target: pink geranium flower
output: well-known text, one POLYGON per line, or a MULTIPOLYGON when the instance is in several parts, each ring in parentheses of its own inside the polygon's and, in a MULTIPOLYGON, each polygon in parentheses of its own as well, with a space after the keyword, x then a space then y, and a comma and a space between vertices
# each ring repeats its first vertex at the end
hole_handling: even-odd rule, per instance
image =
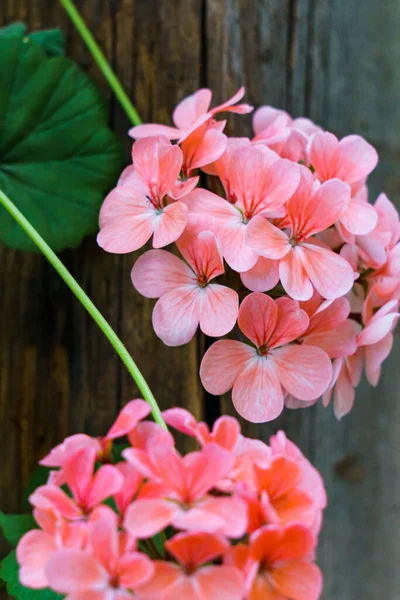
POLYGON ((319 180, 324 182, 334 178, 338 178, 352 186, 353 194, 347 207, 340 218, 340 223, 351 233, 358 235, 365 235, 373 230, 377 222, 377 214, 374 208, 364 200, 355 194, 375 167, 378 161, 377 151, 361 137, 356 135, 346 136, 339 141, 332 133, 322 132, 314 135, 311 141, 309 151, 311 163, 319 180))
POLYGON ((307 314, 299 308, 298 303, 288 298, 281 298, 276 301, 261 293, 254 293, 247 296, 240 306, 238 324, 242 332, 254 345, 231 340, 222 340, 214 343, 204 356, 200 370, 201 380, 207 391, 216 395, 222 394, 233 388, 232 398, 236 409, 243 417, 253 422, 262 422, 274 419, 282 412, 284 401, 284 390, 307 402, 321 395, 328 386, 331 376, 331 364, 325 352, 316 347, 289 343, 300 337, 308 327, 309 321, 307 314))
POLYGON ((175 560, 175 563, 159 561, 154 561, 154 575, 149 582, 140 587, 139 593, 144 598, 151 600, 175 600, 179 597, 183 600, 209 600, 214 597, 223 600, 241 600, 243 596, 243 577, 239 570, 232 566, 207 564, 223 555, 229 547, 225 540, 218 536, 205 533, 182 533, 176 535, 164 545, 175 560))
POLYGON ((250 540, 249 553, 249 560, 247 566, 248 573, 246 585, 247 591, 247 600, 318 600, 322 590, 322 577, 319 568, 312 562, 316 543, 316 539, 308 529, 298 524, 292 524, 283 528, 276 526, 267 526, 254 533, 250 540))
POLYGON ((295 191, 298 185, 300 177, 298 167, 289 161, 281 159, 273 152, 255 147, 240 147, 233 152, 230 161, 230 184, 231 193, 236 200, 233 204, 214 194, 199 188, 186 196, 187 203, 191 211, 212 216, 215 222, 215 231, 220 241, 224 258, 233 269, 240 272, 249 270, 257 263, 258 255, 245 242, 245 235, 249 224, 257 214, 279 210, 295 191))
POLYGON ((51 588, 57 592, 67 594, 66 600, 129 600, 132 596, 131 591, 144 584, 150 579, 154 571, 151 560, 145 555, 136 551, 134 539, 124 532, 119 532, 117 528, 117 515, 110 509, 104 507, 100 517, 93 522, 89 524, 88 539, 90 550, 66 549, 58 550, 52 554, 46 566, 46 574, 51 588))
POLYGON ((179 239, 177 246, 188 264, 170 253, 162 250, 152 250, 139 257, 132 270, 132 283, 143 296, 151 298, 159 298, 153 312, 153 324, 155 332, 168 346, 176 346, 189 342, 199 325, 204 334, 214 337, 224 335, 234 327, 237 318, 239 301, 236 291, 213 282, 214 278, 224 273, 223 261, 215 235, 211 231, 193 232, 189 230, 179 239))
POLYGON ((192 132, 202 125, 213 119, 213 117, 222 112, 228 112, 240 114, 246 114, 252 111, 254 108, 247 104, 237 104, 244 96, 245 90, 242 86, 229 100, 222 104, 210 109, 210 105, 212 97, 212 90, 205 88, 201 89, 181 101, 176 107, 173 114, 173 121, 176 127, 172 127, 156 124, 143 124, 130 129, 129 135, 134 138, 142 138, 155 135, 163 135, 172 140, 176 139, 183 140, 192 132))
POLYGON ((148 449, 147 453, 134 449, 124 450, 124 457, 155 485, 150 486, 153 491, 153 497, 136 500, 127 511, 125 519, 125 527, 140 539, 150 537, 170 524, 179 529, 202 531, 221 534, 235 538, 242 536, 246 528, 246 506, 239 498, 222 496, 218 497, 209 495, 209 491, 222 479, 227 476, 234 463, 234 458, 230 453, 215 444, 209 444, 200 451, 191 453, 182 458, 174 448, 160 446, 148 449))
POLYGON ((63 479, 72 494, 72 499, 67 493, 55 484, 47 484, 36 489, 29 499, 32 505, 41 510, 56 510, 62 516, 71 521, 85 519, 99 504, 119 491, 123 484, 123 476, 114 465, 102 465, 95 473, 96 452, 95 448, 86 446, 76 451, 63 462, 63 479))
POLYGON ((312 297, 314 287, 324 298, 333 299, 346 294, 353 285, 353 270, 346 260, 328 249, 312 236, 328 228, 338 220, 348 204, 350 191, 349 186, 336 179, 327 182, 320 186, 315 183, 309 169, 302 168, 300 185, 287 204, 287 216, 284 221, 284 226, 290 227, 290 235, 274 225, 263 216, 256 216, 248 225, 246 235, 246 244, 255 252, 269 259, 279 260, 279 273, 281 282, 286 292, 293 298, 299 300, 307 300, 312 297))
POLYGON ((100 211, 100 232, 97 239, 99 245, 107 251, 114 253, 128 253, 141 248, 153 235, 153 246, 159 248, 174 242, 181 234, 186 226, 188 210, 186 205, 183 201, 169 202, 168 197, 176 184, 182 165, 183 158, 181 148, 174 146, 162 135, 139 140, 134 144, 132 152, 135 178, 128 177, 107 196, 100 211))
POLYGON ((70 548, 79 549, 83 547, 86 542, 86 522, 77 522, 71 523, 59 517, 55 510, 42 510, 34 509, 34 518, 41 529, 34 529, 26 533, 20 540, 18 544, 16 556, 20 568, 19 573, 19 578, 22 585, 35 589, 41 589, 50 586, 45 570, 46 565, 51 555, 56 551, 62 548, 70 548))

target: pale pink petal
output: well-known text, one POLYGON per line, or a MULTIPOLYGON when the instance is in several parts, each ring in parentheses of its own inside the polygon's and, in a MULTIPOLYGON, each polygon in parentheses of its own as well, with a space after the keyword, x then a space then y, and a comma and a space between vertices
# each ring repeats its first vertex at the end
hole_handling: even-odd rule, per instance
POLYGON ((18 543, 16 554, 17 560, 20 566, 19 575, 19 579, 22 585, 35 589, 39 589, 47 587, 48 583, 45 571, 45 566, 50 556, 57 548, 54 537, 40 530, 32 530, 25 534, 18 543))
POLYGON ((218 236, 221 242, 224 257, 226 261, 231 268, 239 273, 251 269, 256 263, 258 259, 257 253, 252 250, 247 243, 246 238, 246 231, 249 225, 243 222, 239 212, 237 211, 236 219, 226 223, 218 230, 218 236))
POLYGON ((184 181, 177 180, 171 190, 169 194, 173 199, 178 200, 182 198, 191 192, 195 189, 199 181, 199 176, 195 176, 197 177, 192 177, 184 181))
POLYGON ((199 600, 192 593, 193 589, 188 578, 179 566, 170 562, 162 561, 153 561, 154 571, 154 575, 150 580, 138 588, 138 593, 139 597, 148 600, 176 600, 176 598, 191 600, 199 600), (179 591, 178 595, 174 594, 179 591))
POLYGON ((340 140, 337 151, 337 165, 336 176, 341 179, 349 183, 355 183, 369 175, 376 167, 378 160, 378 155, 375 149, 360 136, 354 135, 349 135, 340 140))
POLYGON ((239 312, 238 324, 243 334, 255 344, 258 348, 268 343, 277 323, 278 313, 278 309, 274 301, 268 296, 258 292, 254 292, 246 297, 241 304, 239 312))
POLYGON ((245 242, 247 246, 255 251, 259 255, 275 260, 281 259, 290 252, 291 248, 287 234, 273 225, 264 216, 258 215, 251 219, 247 227, 245 242))
POLYGON ((274 569, 270 574, 271 579, 279 591, 286 597, 296 600, 319 600, 322 590, 322 576, 318 567, 314 564, 304 561, 294 561, 285 564, 274 569))
POLYGON ((139 293, 148 298, 158 298, 168 292, 173 290, 194 280, 194 274, 190 268, 180 259, 169 252, 164 250, 150 250, 138 258, 132 270, 131 275, 132 283, 139 293))
POLYGON ((238 413, 244 418, 251 422, 258 423, 269 421, 279 416, 283 409, 284 405, 284 401, 282 389, 276 372, 274 363, 267 358, 256 356, 239 376, 236 380, 233 387, 232 398, 233 403, 238 413))
POLYGON ((175 529, 193 533, 200 532, 215 534, 226 534, 226 523, 224 517, 218 514, 212 514, 200 505, 197 504, 188 510, 184 510, 182 509, 175 514, 172 523, 172 525, 175 529))
POLYGON ((314 244, 302 243, 303 252, 301 256, 303 265, 312 283, 321 296, 327 299, 334 299, 345 295, 352 288, 354 280, 353 275, 353 269, 345 259, 331 251, 314 244))
POLYGON ((200 318, 200 309, 199 294, 202 290, 199 286, 194 283, 180 286, 168 292, 161 297, 156 304, 153 311, 152 319, 154 331, 167 346, 177 346, 188 343, 194 335, 199 324, 200 318))
POLYGON ((135 428, 139 421, 140 421, 150 414, 151 409, 148 403, 141 399, 137 399, 131 401, 122 408, 116 420, 107 434, 106 439, 113 439, 127 435, 131 430, 135 428))
POLYGON ((212 94, 211 89, 204 88, 198 90, 198 91, 182 100, 176 107, 173 113, 173 121, 177 128, 181 130, 189 130, 199 117, 208 111, 211 102, 212 94))
POLYGON ((119 562, 119 582, 122 587, 131 589, 144 584, 150 579, 153 574, 154 570, 151 560, 145 554, 137 552, 138 553, 129 553, 124 555, 119 562))
POLYGON ((63 549, 55 552, 50 558, 46 566, 46 573, 50 587, 55 591, 61 593, 68 593, 85 589, 89 591, 99 589, 107 584, 108 574, 98 561, 91 555, 84 551, 80 551, 69 549, 63 549))
POLYGON ((304 267, 304 249, 300 246, 294 246, 279 263, 279 269, 280 279, 283 287, 289 296, 296 300, 307 300, 311 298, 313 294, 313 288, 308 275, 304 267))
POLYGON ((200 311, 200 329, 206 335, 213 337, 220 337, 230 332, 235 326, 239 308, 239 298, 237 292, 225 286, 215 284, 211 284, 203 288, 199 296, 201 304, 200 311))
POLYGON ((151 136, 139 140, 133 145, 132 156, 137 176, 148 186, 151 197, 158 201, 161 201, 173 185, 178 177, 181 169, 183 157, 181 149, 177 145, 172 146, 169 140, 163 136, 151 136))
POLYGON ((100 514, 97 514, 95 519, 89 523, 88 537, 91 549, 97 560, 102 564, 106 571, 110 572, 113 568, 119 553, 117 528, 118 526, 118 515, 111 509, 102 504, 100 514))
POLYGON ((357 347, 356 342, 356 335, 353 324, 349 319, 329 329, 316 329, 310 333, 307 333, 304 337, 304 343, 309 345, 316 346, 323 350, 331 358, 339 358, 343 356, 347 356, 354 353, 357 347))
POLYGON ((181 130, 177 128, 172 127, 159 124, 152 124, 142 124, 132 128, 128 132, 129 136, 135 139, 145 138, 151 136, 162 135, 171 140, 180 138, 181 134, 181 130))
POLYGON ((216 532, 231 538, 240 538, 245 534, 247 525, 247 506, 245 502, 239 498, 223 497, 216 497, 210 496, 197 506, 208 515, 221 518, 223 523, 216 532))
POLYGON ((260 256, 256 264, 248 271, 240 273, 242 283, 250 290, 256 292, 263 292, 268 291, 275 287, 279 281, 279 261, 273 260, 260 256))
POLYGON ((290 117, 289 114, 282 110, 277 109, 270 106, 266 105, 258 108, 254 113, 252 121, 253 129, 256 135, 260 134, 264 131, 270 128, 275 123, 277 119, 280 119, 281 126, 280 129, 282 129, 288 125, 290 121, 290 117))
POLYGON ((132 252, 142 247, 150 238, 153 232, 153 222, 158 213, 145 196, 127 186, 121 186, 116 188, 109 194, 104 202, 100 212, 100 231, 97 237, 98 244, 106 251, 117 254, 132 252))
POLYGON ((230 186, 236 198, 238 199, 245 210, 251 210, 256 209, 263 197, 263 191, 264 179, 262 175, 264 168, 264 157, 262 152, 257 148, 253 146, 244 146, 236 149, 232 154, 230 161, 230 186))
POLYGON ((168 425, 181 432, 191 436, 196 437, 198 423, 195 417, 187 410, 183 408, 177 407, 173 407, 162 412, 163 417, 167 424, 168 425))
MULTIPOLYGON (((211 231, 202 231, 196 233, 197 226, 192 226, 193 216, 190 220, 188 229, 182 235, 177 242, 177 246, 183 257, 200 279, 206 277, 207 282, 224 273, 224 269, 223 260, 217 238, 211 231)), ((196 215, 195 222, 199 221, 200 215, 196 215)), ((200 219, 200 222, 204 219, 200 219)))
POLYGON ((339 420, 348 413, 350 412, 354 404, 355 398, 355 392, 354 387, 349 377, 346 365, 344 364, 338 375, 335 386, 334 393, 334 413, 337 419, 339 420))
POLYGON ((47 485, 39 487, 30 495, 29 500, 34 507, 45 511, 51 509, 56 509, 61 515, 70 520, 73 520, 81 517, 82 515, 80 508, 75 503, 63 490, 55 485, 47 485))
POLYGON ((167 527, 171 522, 177 512, 177 506, 172 503, 161 499, 146 498, 134 501, 127 510, 125 516, 124 525, 134 538, 143 539, 153 536, 167 527))
POLYGON ((293 162, 286 159, 280 159, 271 164, 265 172, 262 178, 259 173, 258 175, 263 185, 261 197, 261 206, 268 210, 276 210, 286 203, 296 190, 299 184, 300 178, 300 169, 293 162))
POLYGON ((234 450, 239 440, 240 432, 240 425, 236 418, 226 415, 218 418, 215 422, 212 429, 212 438, 214 442, 228 450, 234 450))
MULTIPOLYGON (((343 214, 348 206, 350 198, 350 187, 338 179, 333 179, 324 183, 311 195, 307 197, 302 207, 302 220, 301 233, 304 239, 309 237, 332 226, 343 214)), ((290 201, 287 208, 290 215, 290 201)))
POLYGON ((96 460, 96 451, 92 448, 81 448, 65 462, 63 469, 65 480, 73 494, 75 499, 79 502, 85 502, 87 494, 91 484, 96 460))
POLYGON ((221 566, 210 566, 200 569, 195 576, 200 595, 200 600, 208 600, 214 597, 223 600, 241 600, 243 597, 243 578, 242 574, 239 570, 231 566, 223 565, 221 566))
POLYGON ((153 243, 153 248, 160 248, 170 244, 178 239, 183 232, 187 222, 188 208, 183 202, 177 201, 168 205, 152 219, 152 227, 154 232, 153 243))
POLYGON ((243 104, 234 106, 240 99, 242 99, 245 93, 245 88, 241 87, 231 98, 222 104, 214 108, 209 111, 212 116, 221 112, 231 112, 241 114, 246 114, 253 111, 253 107, 247 104, 243 104))
POLYGON ((189 491, 191 500, 202 498, 221 478, 226 476, 232 467, 234 462, 234 458, 232 454, 217 444, 211 443, 205 446, 201 451, 190 453, 183 458, 186 475, 186 487, 189 491))
POLYGON ((86 502, 87 507, 91 508, 99 504, 104 500, 112 496, 119 491, 123 485, 124 481, 122 474, 112 465, 102 465, 96 472, 94 476, 90 491, 87 497, 86 502))
POLYGON ((353 198, 340 218, 342 225, 351 233, 357 235, 365 235, 371 232, 375 228, 378 218, 377 213, 373 206, 365 202, 353 198))
POLYGON ((300 400, 309 401, 319 397, 328 387, 330 383, 332 375, 332 370, 331 363, 327 355, 321 350, 315 347, 303 345, 290 345, 280 348, 276 348, 270 352, 271 359, 274 363, 279 380, 286 390, 300 400))
POLYGON ((200 377, 203 385, 208 392, 215 395, 220 395, 232 388, 235 381, 249 360, 255 356, 255 350, 246 344, 232 340, 222 340, 216 342, 208 349, 203 358, 200 369, 200 377))
POLYGON ((322 181, 326 181, 331 178, 336 176, 336 154, 339 143, 337 138, 332 133, 326 132, 318 132, 313 137, 311 142, 309 151, 310 157, 310 161, 315 170, 322 181))
POLYGON ((378 319, 367 324, 367 326, 361 331, 357 337, 357 346, 368 346, 372 344, 375 344, 383 339, 393 328, 400 315, 399 313, 391 313, 381 317, 378 319))
POLYGON ((278 315, 277 324, 273 333, 273 334, 268 343, 269 348, 273 348, 279 346, 289 343, 300 337, 306 330, 309 324, 309 318, 306 312, 300 308, 299 303, 291 298, 281 297, 276 300, 275 303, 278 310, 278 315))
POLYGON ((368 382, 374 387, 378 384, 381 372, 381 366, 384 361, 389 355, 393 346, 393 335, 389 333, 378 342, 365 348, 365 371, 368 382))
POLYGON ((49 454, 42 459, 39 463, 43 466, 52 467, 58 467, 62 466, 67 458, 77 450, 83 447, 89 446, 95 448, 96 452, 101 452, 101 445, 98 439, 92 438, 85 434, 76 434, 66 438, 63 442, 51 450, 49 454))

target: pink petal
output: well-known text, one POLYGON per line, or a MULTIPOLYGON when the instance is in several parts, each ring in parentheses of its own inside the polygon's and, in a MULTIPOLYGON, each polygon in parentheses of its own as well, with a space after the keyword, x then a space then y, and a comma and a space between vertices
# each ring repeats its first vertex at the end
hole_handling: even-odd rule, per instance
POLYGON ((377 223, 378 217, 377 213, 373 206, 365 202, 352 198, 347 208, 341 216, 340 220, 343 226, 351 233, 357 235, 365 235, 371 232, 375 227, 377 223))
POLYGON ((229 340, 222 340, 216 342, 208 349, 203 358, 200 368, 200 377, 203 385, 208 392, 215 395, 223 394, 233 387, 235 381, 249 360, 255 356, 255 351, 246 344, 237 341, 229 340))
POLYGON ((375 149, 360 136, 354 135, 350 135, 343 138, 339 143, 337 151, 337 163, 338 167, 336 173, 337 177, 349 183, 354 183, 367 177, 376 167, 378 160, 378 155, 375 149))
POLYGON ((153 562, 154 570, 154 574, 152 578, 138 589, 139 597, 148 600, 156 600, 160 599, 165 600, 174 600, 178 598, 190 600, 197 600, 189 579, 184 573, 180 567, 170 562, 157 560, 153 562))
POLYGON ((92 551, 96 558, 109 573, 112 570, 118 557, 119 551, 117 527, 118 527, 118 515, 111 509, 102 505, 100 515, 93 521, 89 523, 89 530, 88 537, 92 551))
POLYGON ((227 140, 226 136, 215 128, 209 128, 202 126, 191 133, 182 143, 182 149, 184 156, 184 169, 189 176, 193 170, 209 164, 215 161, 222 155, 226 148, 227 144, 227 140))
POLYGON ((378 384, 381 372, 381 366, 384 361, 389 355, 393 346, 393 335, 389 333, 378 342, 365 348, 365 371, 368 382, 374 387, 378 384))
POLYGON ((399 313, 390 313, 373 322, 371 322, 358 334, 357 341, 358 346, 368 346, 381 341, 393 328, 395 323, 399 317, 399 313))
POLYGON ((190 499, 195 500, 201 498, 224 477, 226 477, 233 465, 234 459, 231 453, 214 443, 209 443, 201 451, 190 453, 184 457, 186 487, 190 494, 190 499))
POLYGON ((263 184, 262 194, 263 200, 261 204, 266 210, 275 210, 279 208, 289 200, 296 190, 299 184, 300 178, 300 169, 291 161, 284 159, 279 159, 269 166, 261 180, 263 184))
POLYGON ((177 407, 173 407, 175 408, 168 409, 162 412, 163 417, 167 424, 168 425, 187 435, 194 437, 196 437, 198 423, 195 417, 187 410, 183 408, 177 407))
POLYGON ((171 140, 179 139, 181 135, 180 129, 168 126, 157 124, 150 123, 152 124, 142 124, 138 126, 131 128, 128 132, 129 136, 135 139, 145 138, 151 136, 162 135, 171 140))
POLYGON ((87 507, 91 508, 99 504, 104 500, 119 492, 124 482, 122 474, 112 465, 102 465, 96 472, 94 476, 90 491, 87 497, 86 502, 87 507))
POLYGON ((303 252, 301 256, 302 262, 307 274, 317 291, 326 299, 334 299, 343 296, 349 292, 353 285, 354 280, 352 268, 345 259, 331 251, 314 244, 302 243, 303 252))
MULTIPOLYGON (((302 218, 301 233, 304 238, 309 237, 330 227, 341 217, 349 205, 350 195, 350 187, 338 179, 333 179, 321 185, 312 195, 307 198, 302 207, 302 218)), ((290 201, 287 208, 290 215, 290 201)))
POLYGON ((46 511, 50 509, 56 509, 61 515, 69 520, 73 520, 81 517, 82 515, 80 508, 75 503, 62 489, 54 485, 45 485, 38 488, 30 495, 29 500, 32 505, 36 508, 46 511))
POLYGON ((66 593, 84 590, 95 590, 106 586, 108 577, 107 573, 100 563, 91 555, 84 551, 68 549, 61 549, 52 554, 46 566, 46 573, 50 587, 57 592, 62 593, 66 593))
POLYGON ((218 236, 221 242, 224 257, 229 266, 234 270, 238 272, 248 271, 256 264, 258 257, 256 253, 249 246, 246 241, 246 232, 249 225, 243 222, 241 215, 235 208, 237 214, 235 219, 225 223, 218 231, 218 236))
POLYGON ((261 175, 264 169, 264 157, 262 152, 257 148, 253 146, 242 146, 233 151, 230 162, 230 186, 235 196, 246 210, 255 209, 263 198, 263 190, 264 180, 261 175))
POLYGON ((161 499, 146 498, 134 501, 127 510, 125 516, 124 525, 134 538, 143 539, 153 536, 167 527, 172 521, 177 511, 177 507, 172 503, 161 499))
POLYGON ((22 585, 35 589, 39 589, 47 587, 48 583, 45 571, 45 566, 52 553, 56 550, 56 544, 54 538, 48 534, 40 530, 33 530, 26 533, 21 539, 18 544, 16 552, 17 560, 20 566, 19 575, 19 579, 22 585))
POLYGON ((245 534, 247 525, 247 506, 245 502, 238 498, 226 497, 215 497, 209 496, 206 500, 202 501, 198 507, 207 514, 221 519, 223 523, 216 532, 231 538, 240 538, 245 534))
POLYGON ((239 327, 243 334, 255 344, 258 348, 268 343, 277 323, 278 313, 278 309, 274 301, 268 296, 258 292, 254 292, 246 297, 243 301, 240 306, 238 322, 239 327))
POLYGON ((181 149, 177 145, 172 146, 169 140, 164 136, 152 136, 137 140, 133 146, 132 156, 137 176, 148 186, 152 196, 161 201, 174 184, 180 173, 183 158, 181 149))
POLYGON ((239 376, 236 380, 233 387, 232 400, 237 412, 244 418, 254 423, 259 423, 269 421, 279 416, 283 409, 284 405, 284 401, 282 389, 273 363, 268 358, 256 356, 239 376))
POLYGON ((220 250, 216 236, 210 231, 191 232, 191 222, 189 226, 177 242, 177 246, 183 257, 197 275, 199 277, 206 277, 207 282, 224 273, 223 259, 220 250))
POLYGON ((270 574, 270 576, 274 584, 283 595, 294 600, 319 600, 322 590, 322 576, 319 568, 315 565, 305 561, 296 561, 287 563, 274 569, 270 574))
POLYGON ((95 439, 85 434, 76 434, 66 438, 63 442, 51 450, 49 454, 42 459, 39 464, 49 467, 62 467, 66 459, 79 449, 88 446, 93 447, 97 452, 101 452, 101 445, 98 439, 95 439))
POLYGON ((248 271, 240 273, 242 283, 250 290, 256 292, 263 292, 268 291, 275 287, 279 281, 279 261, 268 259, 260 256, 256 264, 248 271))
POLYGON ((79 502, 84 502, 91 483, 96 459, 96 451, 92 448, 85 447, 80 449, 65 462, 63 469, 65 479, 76 500, 79 502))
POLYGON ((152 221, 152 227, 154 232, 153 243, 153 248, 160 248, 170 244, 178 239, 183 232, 185 228, 187 221, 188 208, 183 202, 177 201, 166 206, 152 221))
POLYGON ((166 293, 159 299, 154 308, 152 318, 153 326, 156 333, 167 346, 177 346, 188 343, 195 334, 200 321, 201 307, 199 298, 202 288, 195 284, 187 284, 178 287, 166 293))
POLYGON ((151 409, 147 402, 141 399, 137 399, 131 401, 123 407, 114 423, 107 434, 106 439, 113 439, 127 435, 140 421, 150 414, 151 409))
POLYGON ((271 359, 274 363, 279 380, 286 390, 297 398, 301 400, 309 401, 319 397, 328 387, 330 383, 332 375, 332 370, 331 363, 327 355, 323 351, 318 348, 304 345, 300 346, 296 345, 291 345, 280 348, 276 348, 270 352, 271 359))
POLYGON ((230 332, 235 326, 239 308, 239 298, 237 293, 228 287, 216 284, 211 284, 204 287, 199 298, 201 299, 200 326, 201 331, 206 335, 213 337, 220 337, 230 332))
POLYGON ((278 260, 287 255, 291 248, 287 234, 273 225, 263 216, 257 215, 251 219, 247 227, 245 242, 247 246, 260 255, 273 260, 278 260))
POLYGON ((121 559, 119 565, 119 581, 121 586, 125 588, 131 589, 144 584, 145 583, 150 580, 154 572, 152 562, 149 557, 142 553, 136 552, 132 553, 125 554, 121 559))
POLYGON ((199 181, 199 176, 195 176, 188 179, 184 181, 177 180, 171 190, 169 194, 173 199, 178 200, 182 198, 191 192, 195 189, 199 181))
POLYGON ((144 196, 127 186, 121 186, 116 188, 109 194, 104 202, 100 212, 100 231, 97 237, 97 241, 100 247, 109 252, 118 254, 132 252, 142 247, 150 238, 153 232, 153 222, 157 215, 156 210, 144 196))
POLYGON ((212 433, 212 439, 219 445, 228 450, 234 450, 240 438, 240 425, 236 418, 225 415, 216 420, 213 426, 212 433))
POLYGON ((304 249, 300 246, 293 247, 279 263, 279 272, 282 285, 285 290, 290 297, 296 300, 307 300, 311 298, 313 294, 313 287, 304 266, 304 249))
POLYGON ((182 533, 174 535, 166 544, 167 551, 180 563, 186 566, 198 566, 204 563, 209 562, 224 554, 229 547, 228 543, 222 536, 206 533, 182 533))
POLYGON ((265 105, 265 106, 258 107, 254 113, 252 121, 253 129, 256 135, 260 134, 265 130, 270 128, 279 118, 283 118, 282 124, 285 128, 289 124, 291 119, 288 113, 282 110, 277 109, 271 106, 265 105))
POLYGON ((246 114, 252 111, 253 107, 247 104, 233 106, 243 97, 245 92, 245 88, 241 87, 231 98, 224 103, 210 110, 210 114, 214 116, 216 114, 223 112, 231 112, 241 114, 246 114))
POLYGON ((174 290, 179 286, 185 285, 189 282, 194 280, 194 275, 191 269, 181 260, 169 252, 164 250, 150 250, 138 258, 132 270, 131 275, 132 283, 139 293, 148 298, 158 298, 170 291, 174 290))
POLYGON ((210 600, 213 596, 222 600, 241 600, 243 597, 243 577, 241 572, 233 566, 220 565, 222 566, 209 566, 200 570, 195 575, 198 588, 199 588, 200 600, 210 600))
POLYGON ((196 121, 199 117, 208 111, 211 102, 212 94, 211 89, 204 88, 198 90, 198 91, 182 100, 176 107, 173 113, 173 120, 175 125, 181 130, 188 130, 196 121))
POLYGON ((349 413, 353 407, 355 399, 355 389, 349 377, 346 365, 345 363, 338 375, 335 386, 334 393, 334 413, 337 419, 340 421, 342 417, 349 413))
POLYGON ((310 146, 310 161, 315 170, 322 181, 326 181, 336 176, 336 154, 339 144, 337 137, 328 132, 318 132, 313 137, 310 146))
POLYGON ((357 347, 356 342, 356 336, 353 324, 349 319, 329 329, 317 329, 310 333, 307 333, 304 338, 304 343, 310 345, 319 347, 322 350, 331 358, 338 358, 350 355, 355 352, 357 347))
POLYGON ((271 337, 268 343, 269 348, 273 348, 279 346, 292 342, 301 336, 306 330, 309 324, 309 319, 307 313, 299 307, 298 302, 286 297, 281 297, 275 301, 278 312, 277 324, 271 337))

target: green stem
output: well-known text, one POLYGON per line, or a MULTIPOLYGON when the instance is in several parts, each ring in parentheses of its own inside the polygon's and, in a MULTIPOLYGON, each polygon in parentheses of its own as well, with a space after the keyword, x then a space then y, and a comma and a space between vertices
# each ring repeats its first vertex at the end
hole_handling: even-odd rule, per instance
POLYGON ((59 0, 62 4, 88 48, 97 64, 110 85, 131 122, 135 126, 141 124, 142 122, 136 110, 111 67, 93 36, 74 4, 72 0, 59 0))
POLYGON ((110 342, 132 376, 145 400, 150 405, 154 420, 166 429, 166 426, 157 403, 146 381, 135 363, 125 347, 114 331, 78 283, 64 265, 37 231, 7 196, 0 189, 0 202, 9 213, 18 223, 45 256, 78 299, 91 316, 110 342))

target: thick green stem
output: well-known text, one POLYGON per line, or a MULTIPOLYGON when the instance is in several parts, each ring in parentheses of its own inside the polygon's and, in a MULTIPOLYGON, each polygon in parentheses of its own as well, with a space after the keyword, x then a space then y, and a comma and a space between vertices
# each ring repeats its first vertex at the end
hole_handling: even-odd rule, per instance
POLYGON ((104 75, 133 125, 140 125, 142 122, 136 110, 104 55, 80 14, 74 4, 72 0, 59 0, 62 4, 91 53, 96 63, 104 75))
POLYGON ((75 279, 45 241, 9 198, 0 190, 0 203, 18 223, 45 256, 72 291, 100 328, 108 339, 132 376, 140 391, 143 397, 149 404, 155 421, 166 429, 166 426, 157 403, 148 385, 140 371, 125 347, 114 331, 75 279))

